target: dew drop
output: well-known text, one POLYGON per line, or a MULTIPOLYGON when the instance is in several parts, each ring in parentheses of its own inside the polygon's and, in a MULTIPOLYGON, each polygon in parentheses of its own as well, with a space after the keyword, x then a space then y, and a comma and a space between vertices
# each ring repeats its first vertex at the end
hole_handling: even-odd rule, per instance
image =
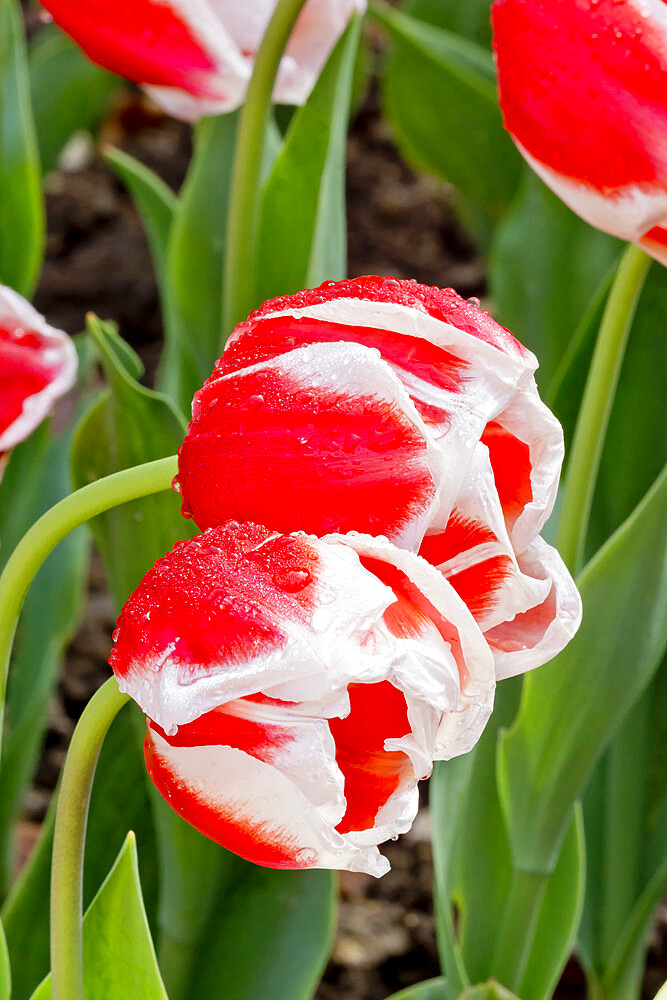
POLYGON ((304 568, 289 568, 278 570, 273 576, 273 582, 279 587, 287 592, 294 593, 304 589, 311 581, 312 577, 310 571, 304 568))
POLYGON ((113 630, 112 635, 112 639, 115 643, 116 642, 119 636, 120 633, 120 629, 121 628, 117 627, 113 630))
POLYGON ((173 491, 180 494, 181 490, 180 482, 178 474, 173 479, 171 485, 173 491))

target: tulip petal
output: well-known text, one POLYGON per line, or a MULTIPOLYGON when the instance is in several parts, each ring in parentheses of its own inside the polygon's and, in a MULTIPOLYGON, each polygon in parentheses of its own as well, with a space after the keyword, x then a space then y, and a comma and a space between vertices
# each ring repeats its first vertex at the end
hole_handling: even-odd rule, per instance
POLYGON ((579 627, 582 612, 581 601, 576 585, 557 551, 541 538, 537 538, 517 560, 522 574, 537 581, 545 581, 550 584, 548 595, 543 602, 515 616, 513 620, 498 625, 484 633, 494 655, 497 679, 501 679, 519 674, 549 661, 565 647, 579 627))
POLYGON ((65 393, 74 383, 77 367, 77 357, 73 342, 66 334, 48 325, 44 319, 33 307, 14 291, 4 286, 0 286, 0 453, 7 451, 29 435, 49 413, 56 399, 65 393))
POLYGON ((194 398, 192 423, 179 454, 179 480, 185 514, 191 513, 202 528, 233 517, 264 521, 283 531, 298 529, 316 533, 354 528, 385 534, 407 545, 418 545, 438 498, 436 483, 441 482, 442 459, 428 431, 398 379, 371 349, 352 344, 316 344, 223 377, 218 368, 194 398))
POLYGON ((119 617, 111 663, 122 691, 128 692, 146 713, 168 733, 225 703, 262 692, 283 700, 336 701, 352 677, 371 682, 385 677, 383 660, 364 652, 363 644, 393 597, 391 591, 359 566, 358 557, 344 545, 325 545, 304 536, 283 536, 259 526, 231 522, 179 545, 157 562, 125 604, 119 617))
POLYGON ((667 216, 667 58, 667 9, 663 0, 631 0, 594 3, 577 0, 498 0, 491 6, 501 107, 506 125, 526 160, 561 199, 590 224, 624 239, 637 240, 667 216))
POLYGON ((662 226, 656 226, 647 232, 639 242, 643 249, 649 254, 661 263, 667 266, 667 219, 666 224, 662 226))

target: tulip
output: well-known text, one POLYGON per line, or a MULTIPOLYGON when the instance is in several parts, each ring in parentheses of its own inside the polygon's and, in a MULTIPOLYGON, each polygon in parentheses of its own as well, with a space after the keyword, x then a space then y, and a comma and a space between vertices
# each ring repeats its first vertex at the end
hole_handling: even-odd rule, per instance
POLYGON ((662 0, 494 0, 492 15, 500 100, 506 126, 527 162, 564 202, 590 224, 623 239, 636 242, 665 264, 667 259, 667 3, 662 0))
POLYGON ((71 387, 76 377, 77 357, 73 342, 65 333, 48 325, 42 316, 25 300, 10 288, 0 285, 0 457, 28 436, 49 413, 55 401, 71 387))
POLYGON ((131 695, 148 716, 145 752, 148 773, 158 790, 183 818, 209 837, 250 861, 277 868, 340 868, 380 875, 390 867, 377 845, 409 829, 418 805, 417 781, 430 773, 433 759, 446 759, 469 750, 478 738, 491 710, 495 682, 493 657, 471 613, 446 578, 417 555, 381 539, 355 533, 317 538, 300 533, 285 535, 258 525, 231 521, 176 545, 146 576, 121 610, 110 660, 121 690, 131 695))
MULTIPOLYGON (((42 0, 44 6, 61 28, 71 36, 94 62, 143 86, 169 115, 188 121, 233 110, 243 103, 255 56, 277 0, 247 0, 243 3, 230 3, 223 0, 105 0, 42 0)), ((298 20, 283 56, 274 90, 276 102, 301 105, 305 102, 328 56, 354 11, 364 11, 366 0, 309 0, 298 20)))
POLYGON ((395 544, 419 553, 445 575, 473 613, 494 653, 499 678, 525 671, 552 658, 576 631, 581 613, 578 593, 559 555, 538 537, 553 507, 563 455, 561 426, 539 399, 534 378, 537 359, 486 313, 451 290, 431 289, 411 281, 367 277, 336 283, 267 302, 236 328, 213 373, 193 400, 193 418, 179 455, 179 480, 184 512, 205 529, 231 518, 251 518, 283 532, 299 529, 318 535, 355 530, 388 537, 395 544))

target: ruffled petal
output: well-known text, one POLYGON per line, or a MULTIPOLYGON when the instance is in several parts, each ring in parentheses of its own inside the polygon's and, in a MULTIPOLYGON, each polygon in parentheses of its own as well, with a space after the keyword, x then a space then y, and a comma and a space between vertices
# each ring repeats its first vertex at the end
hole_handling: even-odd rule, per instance
POLYGON ((579 628, 582 611, 581 600, 576 585, 557 551, 538 537, 518 559, 520 570, 527 577, 550 584, 547 596, 542 602, 485 632, 485 636, 494 655, 497 678, 501 679, 525 672, 551 660, 567 645, 579 628))
POLYGON ((665 266, 667 266, 667 217, 661 225, 655 226, 645 234, 639 242, 642 248, 649 254, 665 266))
POLYGON ((130 694, 143 710, 168 733, 223 704, 261 692, 283 700, 331 702, 335 712, 351 678, 371 682, 386 676, 384 659, 365 654, 363 644, 393 597, 392 592, 359 565, 357 555, 344 545, 325 545, 304 536, 284 536, 258 526, 231 522, 179 545, 157 562, 125 604, 120 616, 110 661, 122 690, 130 694))
POLYGON ((50 326, 31 305, 14 291, 4 286, 0 286, 0 453, 9 450, 30 434, 48 414, 57 398, 64 394, 74 383, 77 369, 77 357, 73 342, 65 333, 50 326))
POLYGON ((623 2, 584 3, 579 0, 498 0, 491 6, 501 107, 506 125, 526 160, 561 199, 590 224, 624 239, 637 240, 667 216, 667 79, 667 9, 663 0, 627 0, 623 2))
POLYGON ((372 350, 355 344, 314 344, 224 377, 218 368, 194 398, 192 423, 179 454, 179 480, 185 514, 191 514, 202 528, 234 517, 265 522, 284 532, 296 529, 317 533, 355 529, 385 534, 408 546, 417 546, 438 500, 438 485, 444 480, 442 456, 399 380, 372 350))

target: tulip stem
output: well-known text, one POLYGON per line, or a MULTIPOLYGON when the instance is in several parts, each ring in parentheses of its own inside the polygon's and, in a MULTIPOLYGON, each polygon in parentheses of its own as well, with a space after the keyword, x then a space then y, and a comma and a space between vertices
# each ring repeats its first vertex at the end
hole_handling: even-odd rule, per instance
POLYGON ((222 346, 236 324, 247 316, 250 310, 255 307, 257 233, 260 205, 260 192, 263 152, 274 84, 283 54, 293 28, 306 0, 279 0, 258 50, 239 124, 230 192, 226 250, 223 279, 222 346))
POLYGON ((119 691, 115 678, 111 676, 96 693, 87 705, 75 729, 63 771, 55 822, 51 879, 51 967, 53 1000, 84 1000, 82 909, 83 873, 85 838, 90 795, 99 752, 109 727, 129 697, 119 691))
POLYGON ((651 262, 650 258, 636 246, 629 245, 619 265, 603 316, 588 376, 571 449, 559 522, 557 546, 565 562, 573 573, 578 572, 583 562, 586 537, 602 452, 631 325, 642 288, 651 262))
POLYGON ((21 609, 28 590, 36 574, 45 560, 61 540, 76 528, 98 514, 125 502, 168 489, 177 470, 177 456, 165 458, 121 471, 93 482, 65 498, 40 517, 24 536, 8 560, 0 578, 0 734, 2 730, 2 719, 11 651, 21 609))

